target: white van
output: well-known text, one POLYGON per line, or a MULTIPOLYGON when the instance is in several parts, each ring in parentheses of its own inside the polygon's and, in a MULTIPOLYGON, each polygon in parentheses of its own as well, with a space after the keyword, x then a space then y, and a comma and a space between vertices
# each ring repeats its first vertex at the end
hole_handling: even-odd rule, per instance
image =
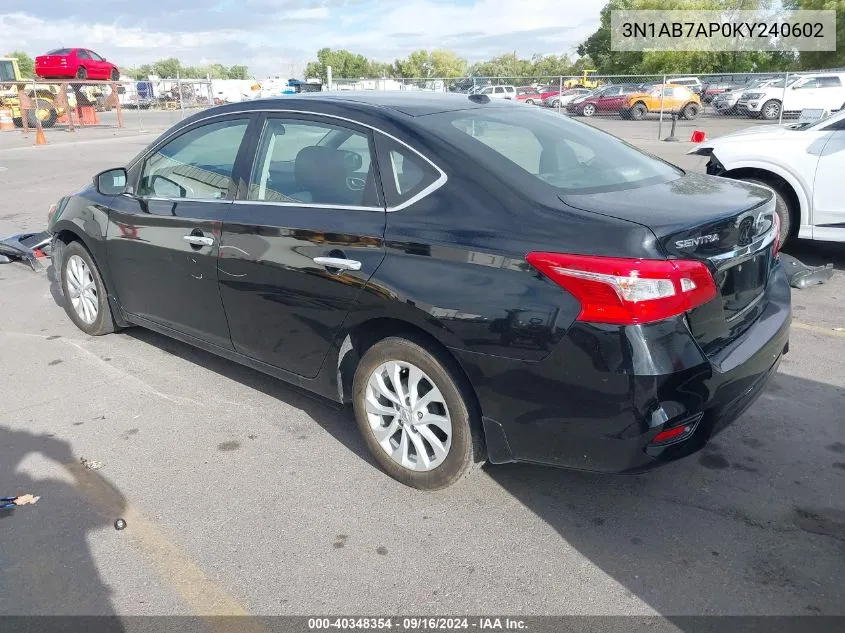
POLYGON ((515 99, 517 94, 515 87, 510 85, 500 85, 496 86, 489 86, 485 87, 478 92, 479 94, 486 95, 491 98, 510 99, 515 99))

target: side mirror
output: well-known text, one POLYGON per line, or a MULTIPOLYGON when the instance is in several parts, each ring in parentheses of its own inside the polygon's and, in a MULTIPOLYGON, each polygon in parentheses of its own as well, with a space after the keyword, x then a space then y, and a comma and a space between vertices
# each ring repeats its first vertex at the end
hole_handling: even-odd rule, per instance
POLYGON ((113 196, 122 194, 126 192, 128 179, 126 168, 116 168, 101 172, 94 177, 94 183, 97 190, 101 195, 113 196))

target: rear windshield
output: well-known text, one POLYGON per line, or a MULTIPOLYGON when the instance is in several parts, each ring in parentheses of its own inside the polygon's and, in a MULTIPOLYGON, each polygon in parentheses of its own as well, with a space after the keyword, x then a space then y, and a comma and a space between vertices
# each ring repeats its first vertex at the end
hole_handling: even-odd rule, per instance
POLYGON ((491 108, 439 113, 426 118, 433 132, 462 151, 481 167, 495 173, 504 180, 530 185, 532 181, 550 186, 560 195, 590 193, 630 189, 673 180, 683 173, 679 169, 648 155, 612 136, 589 126, 541 109, 505 108, 491 108))
POLYGON ((63 48, 61 49, 55 49, 47 52, 46 55, 67 55, 70 53, 71 49, 63 48))

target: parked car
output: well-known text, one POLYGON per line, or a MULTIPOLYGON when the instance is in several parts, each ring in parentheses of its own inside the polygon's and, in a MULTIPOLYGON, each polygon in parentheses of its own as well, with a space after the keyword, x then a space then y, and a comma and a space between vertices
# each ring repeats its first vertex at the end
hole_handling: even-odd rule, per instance
POLYGON ((783 87, 783 78, 779 79, 770 79, 753 82, 744 87, 732 87, 716 95, 712 99, 711 104, 716 112, 723 115, 737 114, 736 106, 743 93, 758 88, 778 87, 783 87))
POLYGON ((60 200, 49 220, 54 260, 69 318, 86 334, 99 335, 139 324, 341 402, 350 403, 366 445, 384 470, 407 485, 431 490, 452 484, 480 462, 524 461, 603 472, 640 471, 697 451, 759 396, 789 346, 790 288, 777 255, 775 199, 769 188, 682 171, 592 127, 519 104, 477 96, 396 92, 322 95, 318 93, 220 106, 199 112, 172 127, 128 164, 99 173, 87 187, 60 200))
POLYGON ((541 104, 542 100, 541 94, 533 87, 520 87, 516 89, 516 94, 515 98, 516 100, 530 105, 541 104))
POLYGON ((556 108, 559 106, 564 107, 573 100, 591 94, 593 90, 582 88, 577 88, 573 89, 566 89, 561 92, 559 89, 555 89, 543 92, 541 92, 542 103, 546 106, 556 108))
POLYGON ((783 85, 745 91, 737 103, 737 111, 752 117, 771 120, 780 118, 782 106, 784 114, 794 115, 805 109, 819 109, 833 112, 845 107, 845 72, 838 73, 821 73, 797 77, 783 91, 783 85))
POLYGON ((82 80, 106 80, 119 81, 120 73, 117 66, 89 49, 79 48, 59 48, 35 58, 35 71, 37 76, 43 78, 74 78, 82 80))
POLYGON ((589 117, 599 114, 618 114, 626 103, 626 96, 639 92, 637 85, 630 84, 606 86, 583 98, 567 103, 567 111, 571 114, 576 114, 589 117))
POLYGON ((509 100, 516 99, 516 87, 509 85, 499 85, 495 86, 487 86, 476 92, 476 94, 485 95, 491 98, 498 99, 507 99, 509 100))
POLYGON ((720 83, 710 83, 705 86, 701 95, 701 101, 704 103, 711 103, 718 95, 733 91, 739 91, 741 92, 745 85, 731 82, 722 82, 720 83))
POLYGON ((758 126, 713 139, 696 146, 690 153, 709 157, 706 173, 769 186, 776 193, 776 210, 780 218, 780 238, 782 242, 792 236, 816 240, 845 242, 845 199, 843 195, 842 180, 845 173, 845 109, 836 114, 814 123, 797 123, 786 126, 758 126))
POLYGON ((641 120, 649 113, 661 112, 661 107, 664 112, 677 114, 680 118, 689 119, 695 119, 700 112, 701 108, 700 98, 688 88, 681 86, 675 86, 668 84, 664 86, 659 85, 649 92, 637 92, 627 95, 619 111, 621 117, 636 120, 641 120))

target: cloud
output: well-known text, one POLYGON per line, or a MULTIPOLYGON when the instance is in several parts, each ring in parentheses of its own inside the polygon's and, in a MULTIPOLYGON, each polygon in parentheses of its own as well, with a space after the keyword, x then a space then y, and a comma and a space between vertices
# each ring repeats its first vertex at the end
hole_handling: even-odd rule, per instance
POLYGON ((17 12, 0 13, 0 29, 5 49, 23 49, 35 55, 58 46, 87 46, 120 65, 133 66, 174 55, 189 64, 212 61, 228 64, 245 63, 256 76, 299 74, 320 47, 345 48, 381 61, 391 61, 419 48, 449 48, 473 62, 515 50, 520 55, 573 53, 576 45, 597 28, 599 12, 605 0, 584 0, 576 4, 550 0, 411 0, 390 3, 372 0, 180 0, 177 10, 164 0, 83 0, 69 4, 61 0, 43 0, 17 12))

